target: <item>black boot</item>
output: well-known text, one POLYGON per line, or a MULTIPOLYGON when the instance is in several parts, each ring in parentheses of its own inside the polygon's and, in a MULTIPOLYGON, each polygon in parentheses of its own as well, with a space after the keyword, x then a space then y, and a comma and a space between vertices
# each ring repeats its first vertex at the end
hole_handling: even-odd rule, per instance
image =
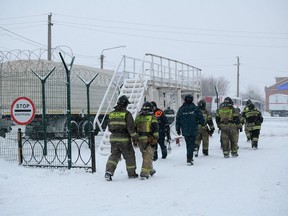
POLYGON ((191 166, 192 164, 193 166, 193 156, 189 155, 187 155, 187 165, 191 166))
POLYGON ((131 178, 138 178, 139 175, 135 172, 130 174, 129 172, 128 176, 129 180, 131 178))
POLYGON ((105 179, 108 181, 112 181, 112 174, 110 172, 106 172, 105 175, 105 179))
POLYGON ((156 161, 158 159, 158 155, 157 151, 154 152, 153 161, 156 161))
POLYGON ((165 150, 162 150, 162 159, 165 159, 167 156, 167 149, 163 149, 165 150))
POLYGON ((257 141, 253 141, 252 144, 252 148, 254 149, 258 149, 258 142, 257 141))
POLYGON ((150 172, 150 176, 153 176, 156 172, 156 170, 152 169, 150 172))
POLYGON ((198 157, 199 147, 199 145, 195 144, 194 153, 195 157, 198 157))
POLYGON ((208 149, 203 149, 202 151, 205 156, 208 156, 208 149))

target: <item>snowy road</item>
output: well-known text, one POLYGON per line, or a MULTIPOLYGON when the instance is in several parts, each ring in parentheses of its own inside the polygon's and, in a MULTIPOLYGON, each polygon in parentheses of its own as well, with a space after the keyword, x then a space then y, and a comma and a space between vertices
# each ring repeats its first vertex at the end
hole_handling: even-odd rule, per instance
MULTIPOLYGON (((288 156, 288 118, 275 118, 265 117, 259 141, 259 150, 252 150, 245 137, 244 132, 240 134, 239 148, 239 157, 224 159, 219 145, 219 134, 214 134, 210 141, 210 155, 206 157, 201 155, 195 159, 195 165, 191 167, 186 165, 185 155, 186 151, 184 140, 179 147, 172 143, 172 152, 166 160, 160 159, 153 164, 158 173, 148 180, 128 179, 126 174, 124 161, 120 162, 112 182, 107 182, 103 179, 107 156, 101 156, 97 154, 97 172, 92 175, 80 169, 66 170, 58 170, 20 167, 0 159, 0 216, 59 216, 67 215, 74 216, 113 216, 117 215, 158 216, 192 215, 197 216, 274 216, 286 216, 288 211, 288 156)), ((141 157, 137 148, 137 164, 139 173, 141 162, 141 157)))

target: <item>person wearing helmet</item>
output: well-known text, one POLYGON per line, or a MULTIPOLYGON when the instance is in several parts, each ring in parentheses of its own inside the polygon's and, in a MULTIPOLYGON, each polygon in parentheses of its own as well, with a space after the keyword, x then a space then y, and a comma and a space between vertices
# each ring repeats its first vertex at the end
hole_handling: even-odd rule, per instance
POLYGON ((251 100, 249 104, 247 101, 247 104, 242 113, 242 117, 244 118, 245 126, 245 131, 247 139, 247 141, 250 141, 251 139, 252 148, 254 149, 258 149, 258 143, 261 127, 262 122, 263 124, 263 118, 261 112, 255 108, 255 105, 254 105, 251 100))
POLYGON ((206 103, 204 100, 200 100, 198 103, 198 107, 199 107, 203 115, 205 122, 205 126, 202 126, 200 123, 198 126, 198 134, 196 138, 195 145, 195 156, 198 157, 199 147, 200 149, 201 142, 203 142, 202 151, 202 153, 206 156, 208 156, 209 142, 209 136, 213 136, 211 135, 213 134, 215 129, 214 126, 211 113, 206 108, 206 103))
POLYGON ((249 99, 246 103, 246 105, 243 110, 242 115, 243 120, 244 118, 244 129, 247 140, 248 143, 251 139, 251 134, 249 128, 248 126, 247 128, 248 123, 246 123, 246 119, 245 118, 246 114, 249 110, 249 105, 250 107, 254 106, 250 104, 253 104, 251 100, 249 99))
POLYGON ((238 155, 238 129, 241 133, 242 131, 242 126, 240 120, 239 112, 237 112, 233 106, 233 102, 231 98, 230 97, 226 97, 223 103, 219 108, 216 113, 216 120, 217 126, 221 132, 220 139, 224 157, 228 158, 231 152, 232 157, 237 157, 238 155))
POLYGON ((142 162, 141 172, 140 175, 141 179, 148 179, 150 175, 151 176, 157 172, 153 169, 153 158, 155 145, 157 145, 157 141, 159 136, 159 128, 157 118, 154 116, 153 111, 153 105, 149 102, 145 102, 142 107, 140 112, 136 117, 135 121, 136 125, 136 130, 139 136, 138 143, 139 148, 142 154, 143 161, 142 162))
MULTIPOLYGON (((158 121, 159 129, 159 135, 158 142, 160 146, 162 155, 162 159, 165 159, 167 156, 167 148, 165 144, 165 136, 167 136, 167 140, 170 141, 171 139, 170 132, 170 128, 167 117, 166 116, 162 110, 158 108, 156 102, 152 101, 151 103, 153 107, 153 110, 154 114, 158 121)), ((155 162, 158 158, 158 144, 155 145, 155 150, 154 154, 153 159, 155 162)))
POLYGON ((246 101, 246 106, 250 106, 248 105, 252 104, 252 102, 249 98, 247 102, 246 101))
POLYGON ((234 104, 233 100, 229 97, 226 97, 224 100, 224 104, 226 104, 228 106, 233 106, 234 104))
POLYGON ((129 178, 136 178, 139 176, 136 172, 136 165, 135 152, 132 143, 135 145, 137 144, 138 136, 136 132, 135 122, 131 113, 127 109, 128 104, 131 104, 125 94, 118 99, 117 104, 114 109, 109 115, 108 124, 108 128, 111 133, 110 137, 111 149, 111 153, 106 164, 106 168, 105 177, 107 181, 111 181, 118 163, 121 158, 121 153, 126 162, 126 168, 129 178))
POLYGON ((202 113, 198 107, 193 103, 193 95, 189 94, 185 96, 183 105, 180 107, 177 113, 176 118, 176 131, 178 135, 183 135, 186 143, 186 149, 187 165, 193 165, 193 154, 195 146, 195 140, 198 133, 198 126, 199 124, 203 126, 205 126, 205 121, 202 113))

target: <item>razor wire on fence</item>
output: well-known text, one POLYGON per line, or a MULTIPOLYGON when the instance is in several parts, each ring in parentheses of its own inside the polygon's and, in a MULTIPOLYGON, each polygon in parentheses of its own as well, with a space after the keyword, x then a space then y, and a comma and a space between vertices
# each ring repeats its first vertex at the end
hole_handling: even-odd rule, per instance
MULTIPOLYGON (((67 152, 67 140, 70 140, 66 133, 70 132, 72 141, 70 145, 73 147, 72 152, 82 152, 84 148, 80 147, 85 145, 77 143, 86 143, 90 146, 91 140, 89 140, 93 119, 112 76, 114 71, 106 70, 72 64, 67 66, 65 62, 61 62, 64 58, 68 63, 72 58, 72 52, 68 53, 56 52, 62 49, 59 48, 52 51, 52 61, 45 60, 47 52, 46 50, 26 51, 15 50, 8 52, 0 51, 0 157, 5 159, 10 158, 10 161, 17 159, 17 130, 21 127, 23 146, 23 161, 27 163, 33 163, 28 159, 24 159, 30 157, 35 159, 35 163, 41 162, 51 165, 58 161, 60 167, 64 165, 60 162, 67 163, 64 159, 67 152), (35 105, 36 112, 33 121, 26 125, 19 125, 14 121, 11 115, 11 105, 14 100, 23 96, 29 98, 35 105), (69 76, 70 96, 68 97, 67 89, 67 67, 71 67, 69 71, 69 76), (40 156, 40 160, 35 153, 44 146, 44 156, 40 156), (50 151, 55 152, 55 155, 47 157, 45 153, 46 148, 50 151), (68 98, 71 107, 67 109, 68 98), (69 120, 67 112, 70 113, 71 117, 69 120)), ((82 160, 83 155, 79 154, 73 158, 79 158, 76 162, 71 161, 73 165, 78 166, 80 162, 86 167, 86 160, 82 160)))

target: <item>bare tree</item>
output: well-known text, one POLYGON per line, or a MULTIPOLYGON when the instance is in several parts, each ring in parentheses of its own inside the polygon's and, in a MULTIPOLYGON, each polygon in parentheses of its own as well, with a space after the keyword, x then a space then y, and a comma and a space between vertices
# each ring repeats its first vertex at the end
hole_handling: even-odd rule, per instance
POLYGON ((244 99, 252 99, 257 100, 263 103, 264 103, 264 97, 260 95, 259 91, 260 93, 261 91, 254 86, 248 86, 247 91, 248 92, 241 93, 241 97, 244 99))
POLYGON ((229 88, 229 81, 228 81, 223 77, 215 78, 211 76, 209 77, 202 77, 202 95, 205 96, 216 96, 215 88, 216 86, 219 95, 225 95, 227 92, 229 88))

